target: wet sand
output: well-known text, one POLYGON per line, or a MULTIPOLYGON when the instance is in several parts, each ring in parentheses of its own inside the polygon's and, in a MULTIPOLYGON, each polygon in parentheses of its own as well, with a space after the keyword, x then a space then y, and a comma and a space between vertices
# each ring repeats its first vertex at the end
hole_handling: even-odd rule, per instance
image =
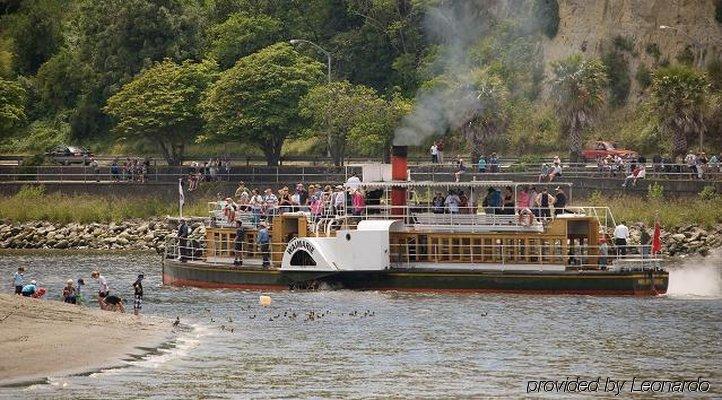
POLYGON ((138 318, 133 315, 103 311, 93 308, 67 304, 57 301, 38 300, 10 294, 0 294, 0 385, 4 385, 42 380, 48 377, 83 373, 106 367, 121 365, 124 359, 130 355, 139 355, 147 352, 136 347, 154 348, 171 337, 171 321, 145 316, 138 318))

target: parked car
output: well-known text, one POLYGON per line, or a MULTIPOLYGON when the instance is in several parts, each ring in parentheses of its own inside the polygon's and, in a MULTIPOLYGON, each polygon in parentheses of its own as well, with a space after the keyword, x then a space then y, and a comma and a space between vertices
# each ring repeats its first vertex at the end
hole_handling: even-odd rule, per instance
POLYGON ((582 157, 586 160, 595 160, 601 157, 605 157, 608 155, 614 156, 618 155, 623 158, 631 157, 636 158, 638 157, 638 153, 632 150, 618 148, 616 143, 605 141, 594 141, 587 148, 582 151, 582 157))
POLYGON ((89 165, 93 156, 93 155, 88 149, 78 146, 69 146, 61 145, 53 148, 47 154, 51 161, 64 165, 77 164, 89 165))

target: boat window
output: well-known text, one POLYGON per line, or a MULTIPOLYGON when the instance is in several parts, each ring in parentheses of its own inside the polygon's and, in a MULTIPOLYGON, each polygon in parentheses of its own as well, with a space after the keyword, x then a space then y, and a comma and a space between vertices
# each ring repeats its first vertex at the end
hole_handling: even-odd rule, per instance
POLYGON ((292 257, 290 263, 291 266, 316 266, 316 263, 312 256, 305 250, 297 250, 292 257))

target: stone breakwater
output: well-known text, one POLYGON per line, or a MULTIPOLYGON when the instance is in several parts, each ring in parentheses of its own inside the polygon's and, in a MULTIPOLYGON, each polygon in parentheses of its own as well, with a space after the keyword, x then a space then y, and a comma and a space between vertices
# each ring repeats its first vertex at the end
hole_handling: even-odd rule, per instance
MULTIPOLYGON (((60 224, 41 221, 34 221, 22 223, 14 223, 8 222, 0 223, 0 249, 65 249, 88 250, 118 250, 155 251, 162 253, 168 240, 176 236, 175 224, 161 219, 130 220, 119 223, 92 223, 84 224, 78 223, 60 224)), ((191 232, 189 239, 202 239, 205 235, 205 228, 200 220, 189 223, 191 232)))
MULTIPOLYGON (((700 226, 692 224, 687 225, 663 228, 661 235, 662 247, 661 254, 665 256, 676 256, 697 255, 707 256, 712 249, 722 246, 722 224, 718 224, 712 228, 706 229, 700 226)), ((637 224, 630 226, 630 246, 638 246, 640 242, 641 228, 637 224)), ((647 231, 651 237, 654 232, 653 228, 647 227, 647 231)), ((608 234, 612 236, 613 229, 609 229, 608 234)))
MULTIPOLYGON (((18 223, 7 222, 0 223, 0 249, 70 249, 155 251, 162 253, 167 242, 176 236, 176 222, 163 219, 130 220, 119 223, 95 223, 83 224, 79 223, 57 224, 41 221, 18 223)), ((679 256, 698 254, 706 256, 712 249, 722 246, 722 224, 718 224, 709 230, 696 225, 688 225, 664 229, 661 236, 663 244, 662 255, 679 256)), ((192 220, 189 224, 191 232, 188 239, 201 240, 205 237, 205 228, 202 220, 192 220)), ((640 230, 639 226, 630 226, 630 246, 639 245, 640 230)), ((648 228, 649 235, 653 235, 653 230, 648 228)))

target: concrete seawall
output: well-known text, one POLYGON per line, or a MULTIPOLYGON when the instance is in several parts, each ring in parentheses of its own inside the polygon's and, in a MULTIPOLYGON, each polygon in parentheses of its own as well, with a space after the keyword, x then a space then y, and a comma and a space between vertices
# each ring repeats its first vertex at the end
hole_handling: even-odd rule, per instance
MULTIPOLYGON (((48 193, 61 193, 70 195, 83 194, 106 197, 137 198, 159 198, 169 201, 176 201, 178 197, 178 187, 177 180, 166 182, 131 183, 125 182, 117 183, 105 181, 99 182, 66 181, 60 182, 39 182, 26 181, 0 182, 0 195, 8 196, 16 193, 24 186, 43 186, 48 193)), ((654 182, 661 185, 665 194, 679 196, 695 196, 706 186, 712 186, 716 188, 717 193, 722 193, 722 182, 679 179, 648 179, 639 181, 636 187, 622 188, 622 178, 584 177, 582 178, 565 178, 559 182, 571 183, 573 196, 587 196, 596 191, 606 194, 617 193, 644 195, 648 192, 648 185, 654 182)), ((201 183, 200 188, 193 192, 185 191, 187 201, 198 199, 206 199, 220 194, 225 197, 233 194, 237 186, 238 180, 244 180, 248 187, 262 189, 268 187, 275 189, 285 186, 293 187, 297 182, 328 184, 337 184, 343 182, 343 175, 336 174, 304 176, 300 174, 293 174, 289 173, 274 179, 235 179, 227 181, 207 182, 201 183)), ((509 176, 489 174, 466 174, 463 181, 478 180, 510 180, 509 176)), ((513 180, 519 182, 536 182, 536 176, 515 176, 513 180)), ((433 176, 435 181, 452 181, 451 174, 437 174, 433 176)), ((413 180, 432 180, 431 174, 412 174, 413 180)))

